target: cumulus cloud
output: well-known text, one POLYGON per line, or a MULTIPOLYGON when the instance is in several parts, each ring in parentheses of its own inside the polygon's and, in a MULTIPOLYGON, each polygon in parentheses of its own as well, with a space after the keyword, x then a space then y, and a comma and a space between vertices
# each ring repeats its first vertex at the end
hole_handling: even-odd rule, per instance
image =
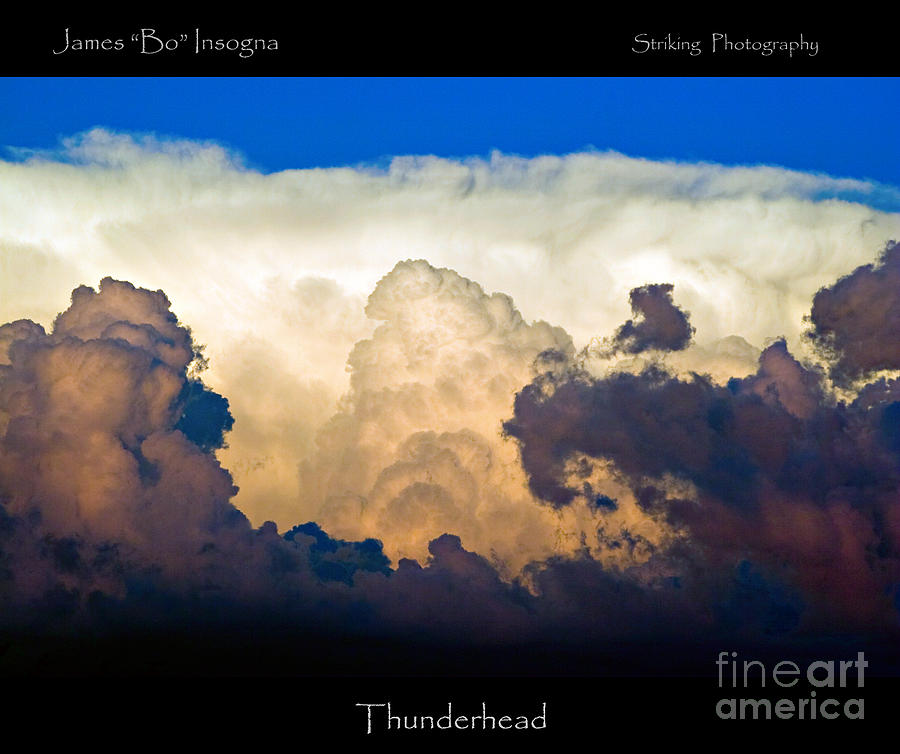
POLYGON ((188 367, 196 356, 189 331, 178 323, 164 294, 106 278, 97 291, 82 285, 73 292, 71 306, 57 318, 49 335, 35 324, 15 323, 2 327, 10 343, 0 379, 0 414, 3 499, 8 514, 38 523, 39 529, 50 537, 77 536, 96 541, 124 539, 144 547, 166 546, 180 551, 183 537, 196 536, 196 528, 224 515, 234 491, 231 479, 212 456, 194 445, 174 426, 193 412, 185 400, 188 367), (147 530, 146 507, 157 509, 163 520, 171 516, 172 530, 166 539, 147 530), (178 505, 187 496, 193 505, 178 505))
POLYGON ((898 216, 860 203, 877 186, 774 169, 655 163, 604 152, 527 160, 496 154, 488 160, 396 159, 390 166, 258 174, 216 145, 135 138, 96 131, 67 142, 61 152, 0 165, 0 250, 4 267, 0 335, 0 589, 5 619, 31 625, 112 620, 261 614, 327 631, 351 624, 367 635, 476 637, 482 641, 556 641, 562 625, 575 641, 710 635, 729 626, 773 635, 818 626, 894 627, 898 570, 898 390, 892 353, 895 245, 870 265, 871 252, 899 233, 898 216), (597 359, 588 346, 603 336, 613 352, 597 359))
POLYGON ((838 399, 820 369, 797 361, 781 338, 761 352, 756 373, 719 384, 700 374, 679 377, 654 363, 636 372, 615 370, 599 378, 574 368, 567 373, 542 375, 517 394, 514 417, 504 425, 508 433, 519 440, 529 483, 536 495, 559 509, 574 503, 585 494, 566 472, 572 457, 584 464, 602 462, 628 484, 645 512, 678 530, 699 561, 732 565, 746 559, 800 590, 809 605, 808 619, 863 625, 894 625, 898 617, 894 597, 900 575, 900 539, 896 525, 900 489, 895 436, 896 381, 883 379, 868 386, 849 402, 838 399))
POLYGON ((534 504, 515 458, 516 448, 501 437, 501 423, 511 410, 514 393, 532 377, 534 361, 547 352, 566 360, 575 355, 571 338, 562 329, 543 322, 527 323, 506 294, 487 294, 479 285, 446 268, 436 268, 423 260, 401 262, 377 284, 366 305, 366 315, 379 322, 371 338, 357 342, 349 356, 350 388, 338 411, 318 434, 316 454, 301 466, 301 497, 318 505, 315 518, 336 535, 349 538, 376 537, 382 539, 391 559, 428 557, 430 541, 448 531, 462 536, 467 545, 517 571, 528 561, 554 552, 566 523, 534 504))
POLYGON ((33 322, 18 320, 0 327, 5 359, 0 368, 0 628, 50 632, 168 629, 188 632, 204 625, 215 635, 250 619, 271 630, 282 623, 326 633, 354 627, 370 636, 413 636, 455 642, 477 623, 479 642, 505 642, 545 636, 551 617, 536 619, 536 596, 487 558, 464 547, 456 530, 471 534, 476 543, 528 540, 530 529, 553 525, 522 486, 522 499, 504 497, 502 489, 519 467, 501 456, 492 412, 508 411, 516 386, 528 377, 530 360, 550 347, 571 354, 571 342, 560 328, 524 322, 504 294, 486 295, 478 285, 421 261, 399 263, 370 297, 369 313, 385 320, 354 352, 352 381, 360 414, 336 418, 355 441, 340 448, 341 435, 331 438, 333 483, 341 490, 358 476, 373 485, 371 520, 389 533, 401 531, 401 541, 426 543, 417 560, 390 561, 378 540, 336 538, 311 521, 280 535, 271 521, 255 529, 231 501, 238 490, 213 454, 232 425, 227 400, 202 384, 204 360, 188 329, 175 318, 166 295, 105 277, 97 290, 80 285, 49 333, 33 322), (466 390, 453 393, 459 416, 446 412, 442 434, 416 428, 440 407, 441 373, 467 376, 466 390), (423 403, 383 429, 378 425, 411 395, 423 403), (372 359, 381 347, 396 359, 372 359), (495 436, 477 434, 490 425, 495 436))
MULTIPOLYGON (((879 195, 885 208, 897 207, 876 184, 774 168, 649 161, 604 151, 526 159, 495 153, 484 159, 447 160, 430 157, 396 157, 384 169, 367 166, 260 174, 218 144, 121 134, 97 129, 64 140, 59 149, 0 163, 0 255, 4 271, 0 292, 0 322, 28 315, 47 328, 77 285, 111 276, 164 290, 210 360, 204 383, 228 398, 236 425, 218 458, 231 470, 240 489, 236 502, 256 525, 273 518, 283 529, 316 515, 321 501, 302 496, 296 466, 316 453, 315 437, 351 386, 345 360, 357 342, 370 339, 377 320, 364 314, 367 296, 399 259, 422 258, 512 298, 525 321, 545 320, 565 329, 579 349, 628 320, 628 292, 651 281, 668 281, 708 350, 724 338, 739 337, 758 349, 773 335, 784 335, 792 351, 797 351, 810 298, 818 289, 870 260, 871 250, 900 235, 897 212, 877 211, 865 203, 879 195)), ((724 376, 726 363, 719 356, 711 366, 724 376)))
POLYGON ((32 322, 19 320, 0 327, 4 355, 0 378, 0 629, 73 630, 84 625, 99 631, 123 619, 132 629, 209 619, 224 610, 226 624, 240 618, 244 610, 284 612, 296 621, 308 615, 310 603, 324 602, 317 616, 327 623, 350 601, 334 584, 343 585, 341 566, 384 573, 387 561, 378 542, 346 543, 315 536, 318 530, 300 527, 282 538, 271 522, 255 530, 231 501, 237 491, 231 476, 213 456, 232 423, 227 400, 204 385, 197 373, 204 362, 187 328, 178 322, 164 293, 105 277, 97 290, 82 285, 73 292, 70 306, 56 318, 51 332, 32 322))

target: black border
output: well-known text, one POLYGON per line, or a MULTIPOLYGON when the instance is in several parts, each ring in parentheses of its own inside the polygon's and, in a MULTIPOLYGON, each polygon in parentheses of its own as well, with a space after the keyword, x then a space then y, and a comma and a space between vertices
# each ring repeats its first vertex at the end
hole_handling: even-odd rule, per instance
POLYGON ((693 20, 678 15, 664 20, 650 10, 627 17, 612 17, 607 5, 580 12, 528 15, 517 9, 454 17, 449 7, 434 6, 427 17, 417 12, 337 10, 313 11, 297 5, 295 14, 209 14, 202 16, 150 10, 132 18, 110 13, 90 18, 79 12, 37 15, 25 22, 0 27, 0 76, 392 76, 397 75, 612 76, 900 76, 900 57, 889 35, 881 33, 873 21, 865 23, 834 18, 790 17, 779 11, 765 18, 758 7, 728 18, 718 14, 693 20), (751 51, 711 52, 712 34, 726 33, 731 41, 804 40, 817 42, 818 54, 776 52, 767 56, 751 51), (242 59, 236 52, 194 52, 194 29, 200 29, 201 38, 278 40, 278 50, 260 51, 242 59), (129 37, 143 28, 153 29, 161 39, 189 35, 176 51, 144 55, 129 37), (53 53, 61 48, 66 27, 73 38, 124 40, 124 50, 53 53), (701 54, 691 55, 688 50, 636 52, 635 38, 643 33, 646 39, 701 42, 701 54))

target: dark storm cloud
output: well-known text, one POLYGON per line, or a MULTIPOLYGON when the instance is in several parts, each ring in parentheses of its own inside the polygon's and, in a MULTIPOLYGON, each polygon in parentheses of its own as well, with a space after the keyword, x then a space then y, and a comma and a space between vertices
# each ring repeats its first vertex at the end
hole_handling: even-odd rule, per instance
POLYGON ((809 320, 812 326, 807 335, 817 347, 832 359, 832 377, 841 384, 846 384, 879 370, 900 369, 900 244, 889 242, 877 263, 861 266, 829 287, 823 288, 815 295, 809 320))
POLYGON ((629 299, 634 319, 627 320, 616 332, 607 349, 610 355, 617 353, 639 354, 649 350, 676 351, 686 348, 690 343, 694 330, 689 321, 689 314, 676 306, 672 298, 673 284, 649 284, 630 290, 629 299))
POLYGON ((804 369, 787 351, 784 341, 778 341, 763 352, 757 374, 744 380, 733 380, 728 387, 720 387, 701 375, 682 380, 653 365, 639 374, 616 372, 599 381, 585 374, 545 375, 518 393, 514 417, 504 425, 507 433, 521 441, 523 461, 534 493, 558 506, 568 504, 579 492, 562 482, 566 460, 578 452, 594 457, 612 459, 620 471, 632 479, 655 478, 668 473, 690 480, 700 488, 738 504, 750 504, 763 477, 790 484, 789 475, 781 472, 792 465, 789 457, 793 441, 802 446, 802 421, 821 394, 817 375, 804 369))
MULTIPOLYGON (((569 461, 586 457, 611 462, 645 511, 681 530, 697 559, 719 569, 747 559, 806 595, 811 615, 848 624, 894 625, 898 619, 892 596, 900 579, 900 461, 897 422, 900 417, 897 381, 883 379, 864 388, 851 404, 837 400, 820 371, 798 362, 781 339, 762 351, 756 373, 720 386, 700 374, 681 379, 654 365, 637 374, 614 372, 598 379, 576 369, 563 373, 546 372, 517 394, 513 418, 505 424, 505 431, 520 442, 522 459, 533 493, 558 508, 569 505, 584 492, 568 477, 569 461)), ((891 246, 877 267, 864 267, 817 296, 813 316, 816 338, 829 334, 836 373, 856 376, 895 364, 897 269, 900 253, 891 246), (872 300, 877 317, 866 310, 872 300)), ((788 624, 793 606, 778 612, 788 624)))

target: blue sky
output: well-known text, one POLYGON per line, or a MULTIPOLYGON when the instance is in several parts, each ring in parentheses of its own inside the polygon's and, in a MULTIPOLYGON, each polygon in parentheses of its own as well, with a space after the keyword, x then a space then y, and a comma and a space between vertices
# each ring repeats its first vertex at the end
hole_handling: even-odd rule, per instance
POLYGON ((486 155, 493 149, 528 156, 545 153, 563 154, 589 147, 656 159, 702 160, 734 164, 770 164, 900 185, 900 79, 896 78, 655 78, 371 79, 215 78, 8 78, 0 81, 0 146, 53 147, 57 139, 95 126, 219 141, 243 153, 250 165, 266 171, 372 162, 393 154, 486 155))

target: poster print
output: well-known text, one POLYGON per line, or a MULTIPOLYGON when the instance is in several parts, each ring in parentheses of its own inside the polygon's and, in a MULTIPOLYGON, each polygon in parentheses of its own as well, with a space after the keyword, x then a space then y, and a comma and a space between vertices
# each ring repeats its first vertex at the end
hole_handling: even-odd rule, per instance
MULTIPOLYGON (((900 302, 896 78, 765 77, 425 78, 196 78, 140 76, 4 79, 0 309, 0 584, 3 676, 55 696, 58 711, 79 681, 113 705, 112 677, 142 697, 226 699, 360 742, 442 737, 486 746, 533 736, 545 742, 588 730, 594 705, 624 722, 648 713, 698 729, 734 720, 869 721, 890 703, 898 657, 898 329, 900 302)), ((282 54, 290 37, 204 36, 200 28, 91 31, 62 26, 46 32, 57 60, 115 62, 114 55, 205 55, 206 64, 282 54)), ((628 65, 685 65, 724 49, 732 60, 816 60, 819 40, 800 33, 721 37, 633 31, 624 37, 628 65)))

